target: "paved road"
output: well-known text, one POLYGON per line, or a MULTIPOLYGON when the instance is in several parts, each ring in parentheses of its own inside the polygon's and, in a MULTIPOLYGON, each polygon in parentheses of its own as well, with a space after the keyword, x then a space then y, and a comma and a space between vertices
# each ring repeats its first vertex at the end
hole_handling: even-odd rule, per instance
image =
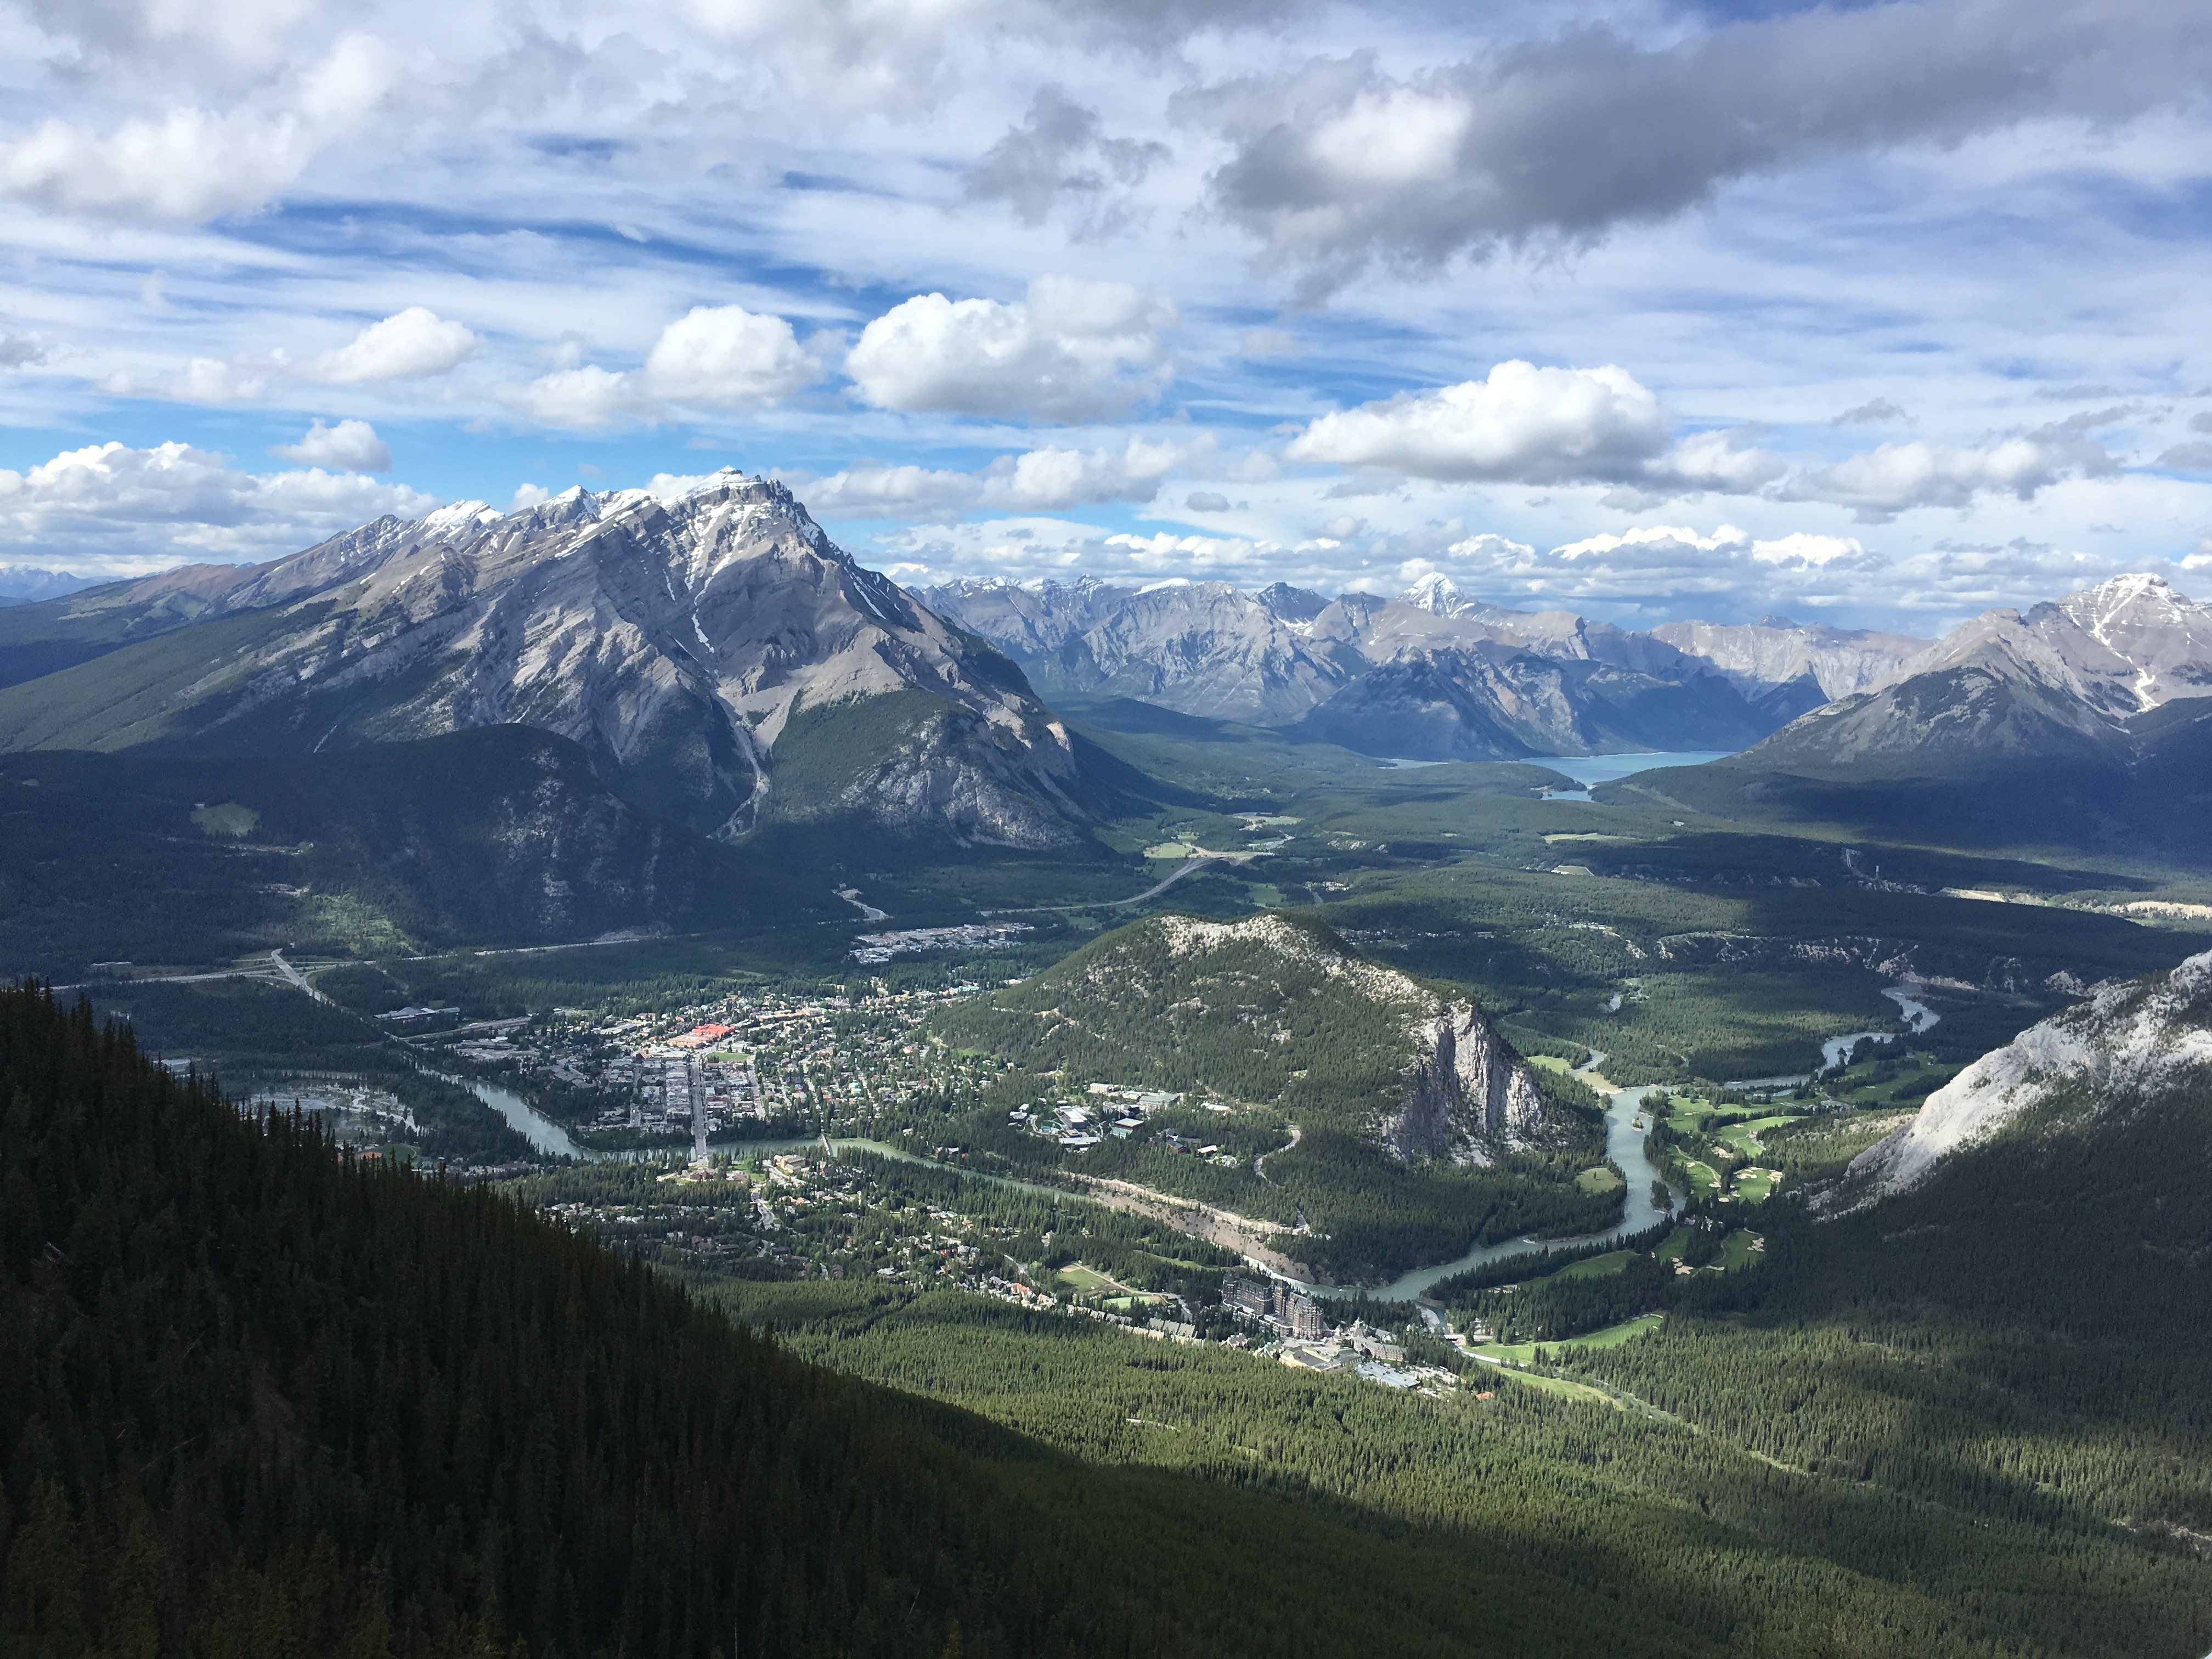
POLYGON ((984 915, 1049 914, 1133 906, 1150 900, 1187 875, 1207 864, 1225 861, 1241 865, 1263 854, 1230 853, 1210 853, 1194 855, 1152 887, 1131 898, 1080 904, 988 910, 984 915))
POLYGON ((317 990, 300 970, 287 961, 281 949, 270 951, 270 956, 276 969, 289 981, 319 1003, 336 1007, 331 1000, 317 990))

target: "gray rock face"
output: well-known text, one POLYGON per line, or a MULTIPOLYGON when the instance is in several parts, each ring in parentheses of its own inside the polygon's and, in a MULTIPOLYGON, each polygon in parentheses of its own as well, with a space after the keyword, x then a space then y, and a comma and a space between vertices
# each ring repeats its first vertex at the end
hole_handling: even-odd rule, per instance
POLYGON ((2032 678, 2069 694, 2108 719, 2122 719, 2179 698, 2212 696, 2212 609, 2186 598, 2155 574, 2129 574, 2021 612, 2005 608, 1987 612, 1897 665, 1882 684, 1893 684, 1933 672, 1977 662, 2000 674, 2032 678))
POLYGON ((1802 706, 1768 708, 1710 665, 1662 640, 1563 611, 1516 612, 1468 600, 1442 575, 1430 575, 1396 599, 1351 592, 1332 599, 1281 583, 1249 593, 1223 583, 1174 584, 1143 592, 1086 584, 957 584, 921 591, 917 598, 1016 655, 1044 693, 1133 698, 1194 715, 1297 728, 1301 734, 1378 754, 1420 759, 1501 759, 1530 755, 1678 748, 1733 749, 1758 740, 1802 706))
POLYGON ((2212 695, 2212 611, 2180 595, 2156 576, 2125 576, 2028 611, 1993 610, 1904 660, 1873 687, 1807 714, 1741 758, 1743 763, 1819 776, 1855 779, 1970 774, 2024 761, 2061 761, 2120 771, 2131 763, 2136 741, 2126 721, 2166 703, 2212 695))
POLYGON ((1834 629, 1823 624, 1800 624, 1778 617, 1752 624, 1730 626, 1692 621, 1666 623, 1650 629, 1650 636, 1711 664, 1754 696, 1770 696, 1810 680, 1816 693, 1814 704, 1852 695, 1887 679, 1900 664, 1929 647, 1929 641, 1908 635, 1834 629))
POLYGON ((2212 952, 2189 957, 2168 974, 2100 986, 2084 1001, 2022 1032, 2007 1046, 1985 1054, 1928 1098, 1911 1121, 1854 1158, 1840 1184, 1822 1206, 1843 1213, 1917 1186, 1942 1161, 2029 1119, 2052 1129, 2089 1121, 2108 1112, 2134 1113, 2154 1109, 2162 1097, 2212 1073, 2212 952))
POLYGON ((1482 1161, 1484 1139, 1515 1141, 1532 1134, 1540 1125, 1544 1105, 1524 1063, 1502 1040, 1475 1006, 1451 1005, 1443 1009, 1420 1032, 1425 1051, 1416 1065, 1407 1103, 1384 1127, 1384 1139, 1399 1158, 1443 1158, 1460 1163, 1482 1161))
POLYGON ((210 614, 271 611, 270 625, 207 674, 165 690, 164 718, 198 742, 240 750, 318 749, 508 723, 571 738, 621 794, 658 814, 708 831, 739 832, 769 820, 856 813, 896 834, 944 833, 966 842, 1047 847, 1076 839, 1078 772, 1071 741, 1004 657, 914 604, 897 586, 853 562, 781 485, 726 471, 674 500, 637 490, 593 495, 580 489, 510 514, 465 502, 410 523, 387 518, 232 581, 208 596, 210 614))

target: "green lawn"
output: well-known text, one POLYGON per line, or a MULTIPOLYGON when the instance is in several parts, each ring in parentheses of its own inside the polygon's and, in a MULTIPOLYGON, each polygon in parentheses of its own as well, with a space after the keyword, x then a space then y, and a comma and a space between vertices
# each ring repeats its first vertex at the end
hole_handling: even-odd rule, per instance
POLYGON ((1627 1250, 1621 1250, 1571 1263, 1550 1277, 1560 1279, 1582 1279, 1614 1276, 1623 1271, 1636 1253, 1627 1250))
POLYGON ((1583 1170, 1576 1176, 1577 1187, 1584 1193, 1596 1194, 1612 1191, 1624 1184, 1621 1177, 1610 1168, 1601 1165, 1583 1170))
POLYGON ((1724 1271, 1744 1267, 1761 1259, 1764 1250, 1754 1248, 1755 1243, 1763 1243, 1759 1236, 1745 1230, 1737 1230, 1729 1235, 1723 1242, 1722 1253, 1716 1264, 1724 1271))
POLYGON ((1073 1287, 1080 1295, 1097 1295, 1103 1293, 1128 1294, 1127 1288, 1079 1262, 1060 1269, 1057 1277, 1073 1287))
POLYGON ((1566 1348, 1612 1348, 1621 1345, 1659 1326, 1665 1316, 1656 1313, 1641 1316, 1580 1336, 1553 1342, 1486 1346, 1480 1351, 1486 1356, 1514 1364, 1545 1363, 1544 1357, 1566 1348))

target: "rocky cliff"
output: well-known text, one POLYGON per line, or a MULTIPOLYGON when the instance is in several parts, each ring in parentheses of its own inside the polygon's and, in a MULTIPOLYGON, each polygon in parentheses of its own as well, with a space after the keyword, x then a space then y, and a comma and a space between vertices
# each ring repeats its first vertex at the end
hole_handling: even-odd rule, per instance
POLYGON ((1438 1157, 1455 1162, 1486 1162, 1483 1138, 1510 1142, 1527 1138, 1540 1127, 1545 1103, 1524 1061, 1492 1028, 1479 1009, 1471 1005, 1449 1005, 1416 1031, 1425 1048, 1413 1065, 1407 1102, 1383 1124, 1383 1138, 1401 1158, 1438 1157))
POLYGON ((2024 1031, 2007 1046, 1984 1055, 1929 1098, 1911 1121, 1854 1159, 1827 1207, 1842 1212, 1910 1189, 1926 1179, 1940 1162, 2008 1132, 2084 1129, 2101 1119, 2157 1111, 2185 1085, 2212 1082, 2212 951, 2188 958, 2169 973, 2097 987, 2083 1002, 2024 1031))

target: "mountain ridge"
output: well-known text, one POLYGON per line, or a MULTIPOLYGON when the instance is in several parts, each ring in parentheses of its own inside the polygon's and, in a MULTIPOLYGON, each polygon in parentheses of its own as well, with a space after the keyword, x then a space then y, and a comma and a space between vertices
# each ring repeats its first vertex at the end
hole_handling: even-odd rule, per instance
POLYGON ((191 569, 64 607, 76 617, 103 604, 133 613, 125 629, 165 605, 188 618, 0 692, 0 747, 112 747, 157 741, 247 753, 314 750, 506 723, 529 726, 580 743, 610 785, 647 811, 701 830, 733 836, 772 823, 860 818, 896 834, 1034 848, 1079 842, 1089 812, 1073 742, 1011 662, 982 641, 947 624, 836 547, 783 485, 725 471, 666 499, 641 489, 594 495, 579 489, 510 514, 463 501, 411 522, 383 518, 287 559, 229 574, 191 569), (795 718, 872 704, 865 748, 816 756, 805 791, 775 787, 795 718), (194 647, 210 637, 223 641, 214 661, 194 647))

